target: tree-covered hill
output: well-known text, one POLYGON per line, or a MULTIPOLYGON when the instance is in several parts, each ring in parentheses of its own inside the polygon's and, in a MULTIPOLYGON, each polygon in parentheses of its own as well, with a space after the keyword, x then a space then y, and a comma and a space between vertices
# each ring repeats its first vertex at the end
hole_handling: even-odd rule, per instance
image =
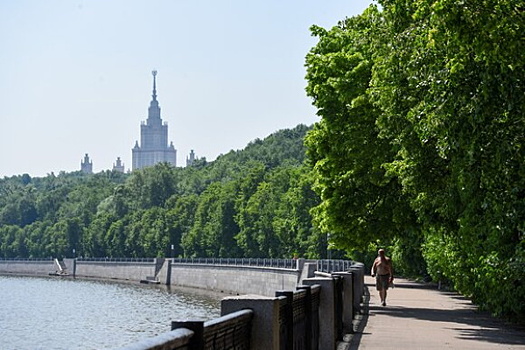
POLYGON ((0 179, 0 258, 26 257, 62 257, 66 256, 115 257, 189 256, 210 257, 290 257, 296 254, 314 257, 325 251, 325 245, 312 225, 309 209, 318 204, 318 197, 311 189, 309 173, 304 165, 305 151, 303 140, 309 127, 300 125, 293 129, 279 131, 261 140, 255 140, 242 150, 229 152, 210 162, 198 158, 192 167, 178 168, 163 164, 126 174, 107 171, 87 176, 80 172, 53 174, 40 178, 32 178, 27 174, 0 179))

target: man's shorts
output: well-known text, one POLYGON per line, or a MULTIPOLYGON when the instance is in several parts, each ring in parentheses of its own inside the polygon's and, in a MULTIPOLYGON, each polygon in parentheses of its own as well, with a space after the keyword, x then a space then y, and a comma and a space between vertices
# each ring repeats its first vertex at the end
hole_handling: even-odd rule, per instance
POLYGON ((376 278, 376 289, 379 291, 385 289, 383 290, 388 290, 389 286, 389 283, 390 275, 388 274, 384 275, 377 275, 376 278))

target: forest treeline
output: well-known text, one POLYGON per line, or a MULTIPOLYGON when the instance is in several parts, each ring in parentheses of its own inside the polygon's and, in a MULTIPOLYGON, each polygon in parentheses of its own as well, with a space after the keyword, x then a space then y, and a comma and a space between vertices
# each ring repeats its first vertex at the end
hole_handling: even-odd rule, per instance
POLYGON ((27 174, 0 179, 0 258, 30 257, 170 257, 271 257, 278 258, 298 256, 319 257, 326 254, 326 242, 312 226, 309 209, 319 203, 319 197, 311 190, 311 178, 304 163, 305 156, 304 137, 309 127, 300 125, 293 129, 281 130, 262 140, 258 139, 248 144, 245 149, 221 155, 213 163, 200 158, 191 166, 183 168, 173 167, 165 163, 126 174, 110 171, 87 175, 80 172, 53 174, 40 178, 32 178, 27 174))

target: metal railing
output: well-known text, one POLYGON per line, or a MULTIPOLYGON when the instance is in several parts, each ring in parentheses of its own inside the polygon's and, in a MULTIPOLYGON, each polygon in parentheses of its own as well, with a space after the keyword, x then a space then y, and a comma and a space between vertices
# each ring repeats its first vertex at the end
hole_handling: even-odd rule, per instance
POLYGON ((103 258, 91 258, 81 257, 76 259, 78 263, 79 262, 119 262, 140 263, 151 263, 155 262, 155 258, 111 258, 107 257, 103 258))
POLYGON ((296 270, 297 268, 297 259, 280 259, 258 258, 175 258, 171 260, 173 264, 194 264, 215 265, 238 266, 268 267, 273 268, 278 268, 296 270))
MULTIPOLYGON (((298 268, 297 259, 282 259, 260 258, 171 258, 173 264, 194 264, 215 265, 238 266, 243 266, 264 267, 297 270, 298 268)), ((347 271, 356 262, 349 260, 305 260, 308 262, 317 262, 317 271, 329 273, 339 271, 347 271)), ((91 257, 80 257, 75 259, 79 262, 112 262, 145 263, 152 263, 157 260, 154 258, 137 258, 91 257)), ((46 262, 53 261, 53 258, 0 258, 0 262, 46 262)))
POLYGON ((50 258, 52 257, 48 258, 0 258, 0 262, 53 262, 54 260, 54 258, 50 258))
POLYGON ((337 272, 348 271, 355 263, 355 261, 347 260, 317 260, 317 271, 328 273, 337 272))

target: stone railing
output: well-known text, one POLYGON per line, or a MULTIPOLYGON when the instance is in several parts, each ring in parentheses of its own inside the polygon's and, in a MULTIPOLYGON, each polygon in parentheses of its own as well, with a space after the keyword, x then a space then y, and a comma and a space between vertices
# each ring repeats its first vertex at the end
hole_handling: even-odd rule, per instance
POLYGON ((353 318, 360 309, 355 307, 355 300, 361 300, 364 289, 364 265, 355 262, 347 271, 316 272, 314 276, 303 279, 301 284, 294 290, 276 291, 274 297, 255 295, 229 296, 221 301, 221 318, 205 322, 178 321, 172 322, 172 331, 131 345, 122 349, 133 350, 187 349, 240 350, 244 349, 261 350, 307 349, 312 350, 335 350, 345 334, 353 332, 353 318))

